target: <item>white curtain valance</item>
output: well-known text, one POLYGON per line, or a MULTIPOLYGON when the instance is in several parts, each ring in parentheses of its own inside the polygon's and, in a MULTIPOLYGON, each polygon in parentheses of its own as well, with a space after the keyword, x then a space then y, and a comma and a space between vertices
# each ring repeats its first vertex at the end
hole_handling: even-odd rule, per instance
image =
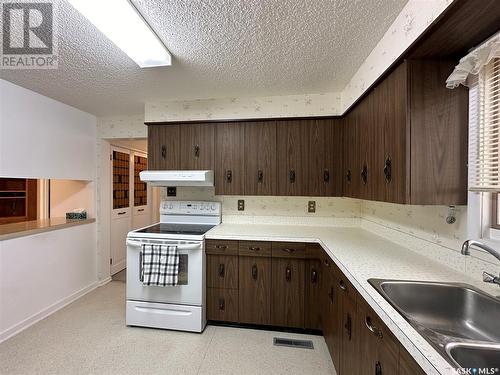
POLYGON ((467 79, 470 74, 477 75, 483 67, 495 58, 500 58, 500 33, 498 33, 480 46, 461 59, 459 63, 446 81, 446 87, 452 89, 458 87, 460 84, 465 85, 467 79))

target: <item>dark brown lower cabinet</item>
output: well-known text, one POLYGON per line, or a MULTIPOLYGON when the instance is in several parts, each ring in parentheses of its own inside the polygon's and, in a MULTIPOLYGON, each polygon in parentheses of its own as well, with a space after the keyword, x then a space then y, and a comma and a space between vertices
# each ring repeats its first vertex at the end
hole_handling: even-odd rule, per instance
POLYGON ((238 289, 207 288, 207 319, 216 321, 237 322, 239 321, 238 310, 238 289))
POLYGON ((264 257, 239 256, 239 321, 242 323, 267 325, 271 324, 271 258, 264 257))
POLYGON ((207 320, 296 328, 321 329, 338 375, 424 375, 425 373, 402 346, 325 251, 315 244, 272 242, 208 240, 206 244, 207 260, 207 320))
POLYGON ((374 312, 365 302, 359 300, 358 307, 358 319, 357 323, 359 338, 359 354, 363 361, 359 361, 360 370, 359 374, 388 375, 399 375, 399 346, 396 340, 374 312))
POLYGON ((321 306, 317 301, 322 298, 321 291, 322 293, 321 283, 323 276, 321 270, 321 263, 319 259, 307 259, 305 262, 305 286, 304 295, 305 307, 304 311, 305 329, 322 330, 321 319, 321 306))
POLYGON ((285 258, 272 258, 272 289, 271 312, 271 324, 277 326, 299 328, 304 328, 304 266, 305 260, 301 259, 285 258))

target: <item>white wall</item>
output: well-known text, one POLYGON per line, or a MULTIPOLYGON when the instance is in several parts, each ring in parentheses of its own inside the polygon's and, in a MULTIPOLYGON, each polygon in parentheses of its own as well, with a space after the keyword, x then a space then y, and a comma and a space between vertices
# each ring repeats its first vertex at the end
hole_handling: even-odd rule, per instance
POLYGON ((96 223, 87 224, 44 233, 0 242, 0 341, 23 329, 39 320, 97 286, 95 242, 96 244, 96 223))
POLYGON ((65 217, 65 214, 75 209, 83 208, 87 210, 88 217, 95 217, 94 202, 94 194, 95 188, 93 182, 73 180, 50 180, 50 213, 51 217, 65 217))
POLYGON ((96 117, 6 81, 0 79, 0 99, 1 103, 0 120, 0 175, 5 177, 52 178, 82 180, 95 180, 95 155, 96 117))

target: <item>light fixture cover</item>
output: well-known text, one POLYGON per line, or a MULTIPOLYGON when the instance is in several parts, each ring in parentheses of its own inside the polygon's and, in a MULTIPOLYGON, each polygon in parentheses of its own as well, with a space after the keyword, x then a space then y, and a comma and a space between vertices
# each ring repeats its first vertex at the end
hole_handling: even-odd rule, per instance
POLYGON ((134 5, 127 0, 68 0, 70 4, 93 24, 117 46, 123 51, 142 68, 150 67, 165 66, 171 65, 171 56, 166 48, 136 9, 134 5))

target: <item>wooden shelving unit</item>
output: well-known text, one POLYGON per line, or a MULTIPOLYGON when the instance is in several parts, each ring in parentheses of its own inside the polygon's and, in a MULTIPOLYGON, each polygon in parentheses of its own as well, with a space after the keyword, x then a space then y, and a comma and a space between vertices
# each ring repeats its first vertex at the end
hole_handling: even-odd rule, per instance
POLYGON ((147 205, 147 184, 141 181, 139 175, 140 172, 147 169, 147 158, 145 157, 134 155, 134 205, 135 207, 139 206, 143 206, 147 205))
POLYGON ((113 151, 113 209, 119 209, 129 207, 129 189, 130 167, 130 157, 128 153, 124 153, 117 151, 113 151))
POLYGON ((37 179, 32 179, 0 178, 0 224, 12 223, 33 220, 37 220, 37 179))

